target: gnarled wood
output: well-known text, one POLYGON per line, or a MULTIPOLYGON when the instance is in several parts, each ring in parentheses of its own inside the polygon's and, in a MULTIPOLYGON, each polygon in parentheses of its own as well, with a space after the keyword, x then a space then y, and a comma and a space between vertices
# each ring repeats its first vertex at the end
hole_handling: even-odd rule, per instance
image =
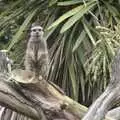
POLYGON ((34 107, 33 103, 32 103, 25 98, 17 91, 16 90, 10 82, 8 82, 0 80, 0 97, 1 95, 0 100, 1 105, 4 105, 6 107, 12 108, 11 109, 26 115, 28 116, 39 120, 40 117, 38 113, 34 107))
MULTIPOLYGON (((74 101, 72 99, 61 93, 55 88, 50 84, 44 80, 37 83, 27 84, 16 84, 13 82, 5 81, 8 79, 4 77, 3 77, 5 74, 4 75, 2 74, 2 78, 0 75, 1 80, 0 78, 0 104, 12 110, 11 120, 14 120, 12 117, 14 118, 18 117, 24 119, 22 120, 29 119, 25 117, 28 117, 35 120, 40 120, 40 116, 42 116, 44 115, 41 115, 41 111, 43 111, 43 113, 46 117, 47 120, 79 120, 83 117, 87 110, 87 108, 86 107, 81 105, 74 101), (15 112, 12 111, 17 111, 15 112), (19 115, 22 114, 24 115, 19 115)), ((106 120, 111 120, 107 118, 106 118, 106 120)))
MULTIPOLYGON (((76 119, 75 120, 79 119, 79 116, 76 115, 75 111, 70 110, 69 106, 73 105, 72 104, 73 101, 60 93, 53 87, 50 85, 45 81, 44 80, 35 84, 24 84, 19 85, 15 84, 10 84, 14 82, 10 82, 6 80, 1 79, 0 82, 0 103, 6 107, 7 107, 15 111, 30 117, 34 119, 39 120, 41 115, 41 107, 44 112, 44 113, 47 117, 47 119, 61 119, 72 120, 76 119), (69 102, 66 102, 66 100, 69 100, 69 102), (70 103, 71 105, 69 105, 70 103)), ((3 76, 1 77, 0 75, 0 78, 3 78, 3 76)), ((75 101, 74 104, 77 104, 75 101)))

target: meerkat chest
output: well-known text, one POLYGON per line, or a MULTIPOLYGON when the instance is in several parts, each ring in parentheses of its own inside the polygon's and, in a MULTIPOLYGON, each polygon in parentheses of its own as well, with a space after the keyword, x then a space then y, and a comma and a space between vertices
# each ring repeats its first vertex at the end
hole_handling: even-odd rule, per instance
POLYGON ((46 44, 42 41, 43 42, 39 41, 30 41, 28 47, 29 45, 28 54, 29 52, 29 56, 32 56, 30 57, 37 61, 42 59, 46 59, 47 57, 48 51, 47 53, 46 44))
POLYGON ((30 41, 29 44, 29 48, 35 52, 38 52, 40 49, 40 51, 44 51, 45 50, 45 46, 44 42, 38 41, 30 41))

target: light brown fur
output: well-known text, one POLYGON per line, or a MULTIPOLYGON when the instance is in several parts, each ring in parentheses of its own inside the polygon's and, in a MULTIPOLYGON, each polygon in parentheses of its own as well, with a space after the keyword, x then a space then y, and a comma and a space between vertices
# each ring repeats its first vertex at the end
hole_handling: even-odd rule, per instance
POLYGON ((38 77, 41 75, 44 78, 46 79, 47 75, 48 77, 49 65, 49 58, 48 53, 47 44, 45 40, 43 40, 43 32, 42 27, 38 26, 33 27, 31 28, 31 32, 30 37, 28 42, 27 47, 25 58, 25 63, 24 61, 25 66, 25 69, 28 70, 35 72, 37 78, 38 77))

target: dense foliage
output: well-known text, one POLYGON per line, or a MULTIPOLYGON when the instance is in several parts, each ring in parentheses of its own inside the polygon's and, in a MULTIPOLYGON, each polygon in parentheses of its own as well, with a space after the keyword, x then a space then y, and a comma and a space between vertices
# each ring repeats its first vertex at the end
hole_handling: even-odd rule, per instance
MULTIPOLYGON (((119 39, 119 26, 120 12, 120 4, 119 0, 114 1, 112 0, 8 0, 10 1, 5 0, 1 1, 0 13, 0 33, 1 49, 8 49, 16 63, 19 64, 21 63, 21 59, 24 54, 25 42, 27 30, 29 29, 31 23, 38 19, 41 21, 41 25, 45 28, 45 37, 44 39, 48 41, 48 46, 50 51, 51 67, 49 76, 49 80, 53 81, 64 89, 67 95, 82 103, 89 105, 91 101, 97 97, 105 88, 109 80, 110 76, 110 64, 115 53, 116 48, 118 48, 120 44, 119 39)), ((17 65, 20 67, 22 65, 17 65)))

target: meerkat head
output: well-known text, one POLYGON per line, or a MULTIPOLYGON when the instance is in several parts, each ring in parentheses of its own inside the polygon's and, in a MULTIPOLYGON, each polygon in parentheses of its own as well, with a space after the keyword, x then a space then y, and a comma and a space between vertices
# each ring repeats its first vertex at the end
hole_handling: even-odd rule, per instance
POLYGON ((33 37, 43 38, 43 33, 44 35, 43 29, 40 25, 33 23, 35 24, 32 24, 30 36, 33 37))
POLYGON ((7 54, 8 52, 8 50, 3 50, 5 49, 1 50, 0 51, 0 56, 5 59, 7 63, 13 64, 13 60, 9 59, 7 54))

